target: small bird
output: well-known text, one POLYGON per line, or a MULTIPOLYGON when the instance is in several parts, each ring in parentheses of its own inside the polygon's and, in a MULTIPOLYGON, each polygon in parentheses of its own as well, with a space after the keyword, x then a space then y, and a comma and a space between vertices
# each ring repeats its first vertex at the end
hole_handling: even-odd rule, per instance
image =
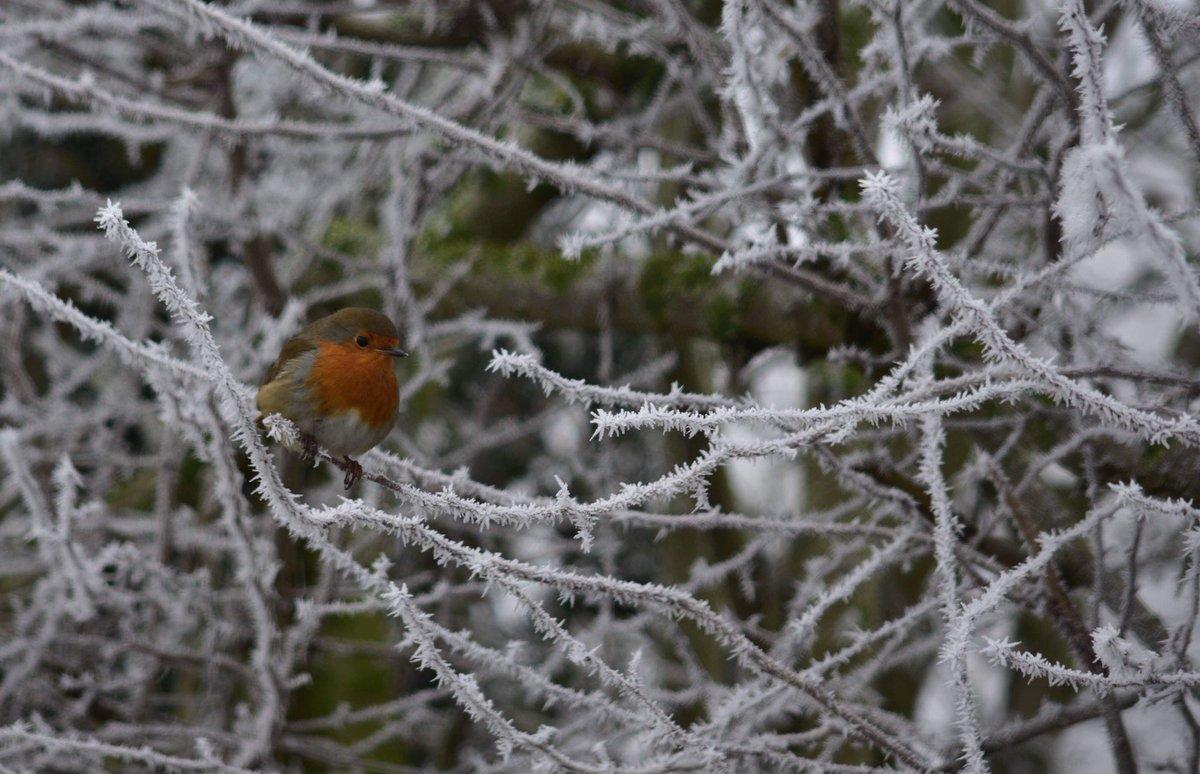
POLYGON ((408 356, 399 346, 399 333, 389 317, 371 309, 353 307, 342 309, 307 325, 285 343, 257 393, 257 406, 262 416, 277 413, 294 422, 301 433, 301 455, 311 461, 320 445, 345 461, 344 487, 348 489, 364 475, 360 464, 350 456, 365 452, 382 441, 392 429, 399 405, 398 384, 394 368, 395 358, 408 356))

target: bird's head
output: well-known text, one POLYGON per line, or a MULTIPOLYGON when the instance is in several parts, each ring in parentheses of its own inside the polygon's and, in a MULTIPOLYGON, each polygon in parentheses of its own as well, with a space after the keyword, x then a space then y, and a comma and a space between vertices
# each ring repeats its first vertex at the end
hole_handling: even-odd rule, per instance
POLYGON ((371 309, 352 307, 341 310, 313 323, 310 329, 317 344, 334 345, 345 354, 368 358, 407 357, 408 353, 400 348, 399 334, 395 325, 387 316, 371 309))

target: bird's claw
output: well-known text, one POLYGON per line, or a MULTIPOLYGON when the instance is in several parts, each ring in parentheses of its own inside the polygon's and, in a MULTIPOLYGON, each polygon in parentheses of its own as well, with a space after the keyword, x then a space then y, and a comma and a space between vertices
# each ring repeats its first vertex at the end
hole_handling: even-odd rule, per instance
POLYGON ((310 462, 316 458, 319 450, 318 444, 316 440, 313 436, 306 434, 300 434, 300 457, 305 462, 310 462))
MULTIPOLYGON (((346 471, 344 482, 344 487, 347 491, 364 476, 362 465, 348 456, 343 456, 340 466, 346 471)), ((304 462, 311 462, 319 455, 319 445, 313 436, 306 434, 301 434, 299 455, 304 462)))
POLYGON ((363 469, 360 463, 348 456, 344 456, 343 459, 346 472, 344 480, 344 488, 348 490, 358 481, 363 477, 364 473, 363 469))

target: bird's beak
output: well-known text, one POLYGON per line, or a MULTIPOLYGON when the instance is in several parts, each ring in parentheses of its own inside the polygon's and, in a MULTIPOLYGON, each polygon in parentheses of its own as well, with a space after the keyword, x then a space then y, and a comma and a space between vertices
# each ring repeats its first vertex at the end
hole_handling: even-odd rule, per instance
POLYGON ((378 350, 384 354, 398 358, 410 356, 407 351, 397 348, 382 348, 378 350))

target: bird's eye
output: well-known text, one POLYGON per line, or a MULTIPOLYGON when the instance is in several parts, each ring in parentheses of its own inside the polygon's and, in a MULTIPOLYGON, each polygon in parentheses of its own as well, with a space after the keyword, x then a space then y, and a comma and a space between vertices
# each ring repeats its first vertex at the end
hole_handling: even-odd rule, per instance
POLYGON ((355 340, 356 344, 361 348, 366 348, 369 342, 366 336, 358 335, 355 340))

